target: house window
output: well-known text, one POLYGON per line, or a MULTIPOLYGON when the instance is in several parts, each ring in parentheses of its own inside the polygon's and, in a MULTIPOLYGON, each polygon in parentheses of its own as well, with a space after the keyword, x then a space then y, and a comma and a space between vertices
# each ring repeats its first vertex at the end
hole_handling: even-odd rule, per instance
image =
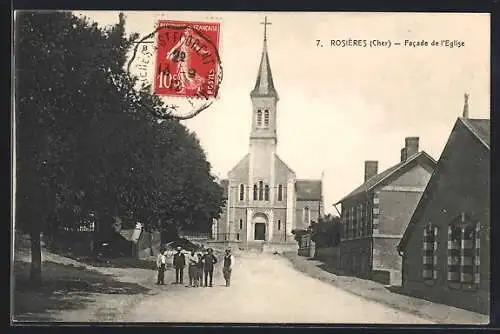
POLYGON ((358 237, 362 237, 363 235, 363 223, 364 225, 363 218, 363 205, 364 204, 360 203, 357 208, 358 224, 358 237))
POLYGON ((239 226, 240 230, 243 229, 243 219, 240 219, 239 222, 239 226))
POLYGON ((345 232, 344 230, 345 238, 345 239, 349 239, 349 234, 350 228, 349 223, 350 225, 349 216, 349 210, 347 209, 345 210, 344 211, 344 226, 345 232))
POLYGON ((350 208, 350 219, 351 223, 350 225, 351 229, 350 234, 351 238, 355 238, 356 236, 356 219, 355 210, 354 206, 350 208))
POLYGON ((282 201, 283 199, 283 187, 284 186, 280 185, 278 187, 278 201, 282 201))
POLYGON ((238 232, 236 235, 236 239, 239 240, 240 240, 240 235, 238 232))
POLYGON ((240 184, 239 191, 239 200, 242 201, 244 200, 244 185, 242 184, 240 184))
POLYGON ((424 281, 432 281, 437 279, 437 267, 438 235, 438 227, 430 224, 424 227, 423 234, 423 242, 422 275, 424 281))
POLYGON ((269 201, 269 186, 267 185, 265 185, 265 190, 264 197, 265 201, 269 201))
POLYGON ((278 225, 278 230, 281 230, 281 220, 278 220, 278 224, 277 227, 278 225))
POLYGON ((306 206, 303 210, 303 219, 305 226, 309 226, 310 222, 310 209, 307 207, 306 206))
POLYGON ((257 185, 254 185, 253 188, 253 200, 257 200, 257 190, 258 192, 257 188, 257 185))
POLYGON ((269 111, 266 109, 264 112, 264 127, 268 127, 269 125, 269 111))
POLYGON ((262 125, 262 111, 259 109, 257 112, 257 117, 256 124, 257 122, 257 127, 261 127, 262 125))
POLYGON ((362 206, 362 236, 368 236, 368 224, 367 207, 368 207, 367 203, 363 203, 362 206))
POLYGON ((263 181, 259 181, 259 200, 263 200, 263 181))
POLYGON ((474 283, 479 285, 479 224, 473 224, 468 216, 464 212, 459 217, 452 222, 448 227, 448 269, 447 278, 450 283, 459 283, 469 285, 474 283))

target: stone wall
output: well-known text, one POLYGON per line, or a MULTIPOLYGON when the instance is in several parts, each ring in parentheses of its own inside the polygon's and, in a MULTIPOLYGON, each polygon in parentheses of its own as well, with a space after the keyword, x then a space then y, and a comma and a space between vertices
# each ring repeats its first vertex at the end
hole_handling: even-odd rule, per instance
POLYGON ((340 246, 336 246, 334 247, 330 247, 316 248, 314 258, 326 263, 334 268, 340 268, 340 246))

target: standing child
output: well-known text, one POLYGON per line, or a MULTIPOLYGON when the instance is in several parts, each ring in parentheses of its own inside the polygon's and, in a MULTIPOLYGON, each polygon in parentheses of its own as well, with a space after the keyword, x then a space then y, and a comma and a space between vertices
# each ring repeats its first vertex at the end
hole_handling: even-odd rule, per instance
POLYGON ((188 257, 188 268, 189 280, 189 284, 190 288, 195 286, 195 281, 196 271, 198 263, 198 258, 196 255, 194 250, 193 250, 188 257))
POLYGON ((231 253, 231 249, 226 249, 226 253, 223 259, 223 275, 226 282, 226 287, 230 287, 231 281, 232 268, 233 268, 235 262, 234 257, 231 253))
POLYGON ((196 266, 195 275, 195 287, 199 287, 202 286, 202 275, 204 263, 203 262, 202 254, 200 253, 197 254, 198 260, 198 262, 196 266))
POLYGON ((163 249, 160 249, 160 251, 157 257, 156 266, 157 264, 158 274, 157 281, 157 285, 164 285, 164 275, 166 268, 166 256, 163 249))

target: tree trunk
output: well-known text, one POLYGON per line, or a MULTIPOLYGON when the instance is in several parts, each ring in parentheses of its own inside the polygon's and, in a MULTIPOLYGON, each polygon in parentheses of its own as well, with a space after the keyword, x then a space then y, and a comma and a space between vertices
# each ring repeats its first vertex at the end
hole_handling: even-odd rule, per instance
POLYGON ((32 284, 37 286, 41 284, 41 277, 42 275, 41 270, 42 266, 41 261, 41 240, 39 231, 31 231, 30 235, 31 239, 31 257, 30 276, 30 280, 32 284))
POLYGON ((147 231, 148 235, 149 247, 150 252, 150 256, 154 256, 153 247, 153 233, 154 229, 149 230, 151 231, 147 231))

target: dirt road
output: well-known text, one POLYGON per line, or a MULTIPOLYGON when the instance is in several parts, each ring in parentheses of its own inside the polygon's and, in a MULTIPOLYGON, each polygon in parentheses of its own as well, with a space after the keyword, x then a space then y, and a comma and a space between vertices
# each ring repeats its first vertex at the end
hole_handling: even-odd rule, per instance
POLYGON ((431 322, 408 313, 402 312, 348 293, 336 287, 296 271, 287 260, 278 255, 264 254, 244 254, 236 256, 236 263, 233 271, 232 286, 225 288, 220 267, 216 267, 216 280, 213 288, 189 288, 168 284, 158 288, 166 291, 147 298, 136 305, 126 317, 125 321, 152 322, 159 322, 254 323, 348 323, 427 324, 431 322))

